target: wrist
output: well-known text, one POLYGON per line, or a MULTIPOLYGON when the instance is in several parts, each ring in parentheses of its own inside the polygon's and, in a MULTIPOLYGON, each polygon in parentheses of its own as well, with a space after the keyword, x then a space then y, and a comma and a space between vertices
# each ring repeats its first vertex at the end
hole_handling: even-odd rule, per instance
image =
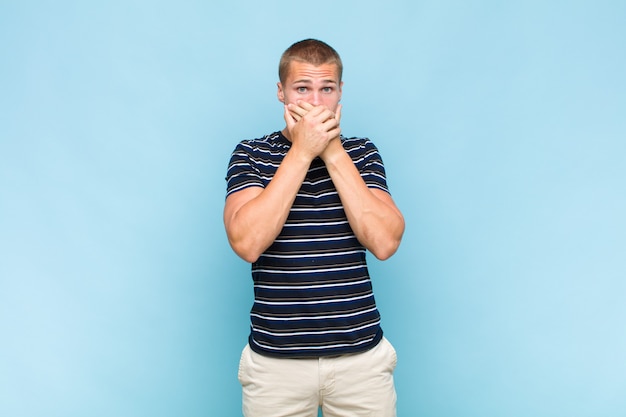
POLYGON ((287 159, 293 160, 295 163, 304 165, 308 168, 311 163, 316 156, 305 150, 300 148, 297 144, 292 142, 292 145, 288 151, 285 157, 287 159))
POLYGON ((348 157, 348 155, 343 147, 341 143, 340 138, 335 138, 329 143, 327 147, 324 151, 320 156, 327 166, 331 166, 338 165, 344 158, 348 157))

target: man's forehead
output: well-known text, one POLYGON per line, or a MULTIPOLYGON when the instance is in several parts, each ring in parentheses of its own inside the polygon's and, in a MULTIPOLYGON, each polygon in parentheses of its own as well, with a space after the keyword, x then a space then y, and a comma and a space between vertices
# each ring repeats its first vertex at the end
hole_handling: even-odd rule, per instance
POLYGON ((321 81, 329 83, 338 83, 338 69, 337 65, 333 63, 329 63, 318 65, 314 65, 306 62, 292 61, 290 64, 289 69, 288 78, 292 78, 295 82, 310 82, 314 79, 321 79, 321 81))
MULTIPOLYGON (((292 80, 295 83, 312 83, 315 81, 311 78, 303 77, 292 80)), ((318 80, 321 82, 327 84, 337 84, 337 80, 333 78, 327 78, 329 79, 324 79, 318 80)))

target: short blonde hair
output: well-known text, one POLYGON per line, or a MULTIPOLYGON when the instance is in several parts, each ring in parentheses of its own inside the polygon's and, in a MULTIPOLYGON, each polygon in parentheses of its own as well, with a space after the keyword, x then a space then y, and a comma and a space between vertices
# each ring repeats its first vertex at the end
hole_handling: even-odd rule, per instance
POLYGON ((288 75, 290 65, 292 61, 298 61, 308 63, 317 66, 325 64, 335 64, 337 67, 339 79, 338 81, 341 82, 343 67, 341 59, 337 51, 324 42, 314 39, 306 39, 301 41, 297 42, 292 45, 282 54, 279 65, 279 79, 281 83, 285 81, 288 75))

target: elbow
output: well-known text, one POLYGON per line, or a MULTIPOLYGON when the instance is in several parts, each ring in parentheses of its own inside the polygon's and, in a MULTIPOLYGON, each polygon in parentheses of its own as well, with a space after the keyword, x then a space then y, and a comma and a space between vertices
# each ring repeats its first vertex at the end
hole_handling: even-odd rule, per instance
POLYGON ((388 259, 395 254, 399 247, 401 242, 404 231, 404 222, 402 222, 395 232, 390 234, 385 237, 380 239, 370 246, 368 249, 377 259, 383 261, 388 259))
POLYGON ((274 241, 249 230, 243 230, 239 231, 227 228, 227 233, 228 241, 233 251, 242 259, 249 263, 253 263, 257 261, 262 254, 263 254, 274 241))
POLYGON ((260 256, 260 253, 258 253, 251 251, 247 251, 234 249, 235 252, 240 258, 249 263, 253 263, 257 261, 260 256))
POLYGON ((256 262, 263 252, 263 250, 258 249, 251 246, 252 245, 247 245, 242 242, 236 242, 229 240, 230 245, 233 250, 240 258, 249 263, 253 263, 256 262))
POLYGON ((388 243, 384 245, 380 245, 377 247, 370 249, 370 252, 379 260, 383 261, 388 259, 394 254, 395 254, 400 244, 400 239, 388 243))
POLYGON ((257 261, 260 256, 260 254, 250 253, 244 253, 236 252, 240 258, 249 263, 253 263, 257 261))

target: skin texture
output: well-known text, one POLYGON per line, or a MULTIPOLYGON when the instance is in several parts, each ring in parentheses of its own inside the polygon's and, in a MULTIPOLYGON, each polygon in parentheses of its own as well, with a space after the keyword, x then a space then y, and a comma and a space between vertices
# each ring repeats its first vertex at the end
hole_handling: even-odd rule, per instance
POLYGON ((293 144, 267 187, 250 187, 230 195, 226 200, 224 212, 224 221, 229 242, 235 252, 246 261, 253 262, 271 245, 282 229, 298 191, 314 158, 320 157, 325 163, 331 178, 338 192, 351 227, 360 243, 379 259, 388 259, 398 249, 404 230, 404 218, 389 194, 381 190, 368 188, 340 142, 341 97, 343 83, 339 78, 336 64, 326 64, 317 66, 304 62, 292 61, 286 79, 278 84, 277 97, 284 105, 284 115, 286 126, 282 132, 293 144))

